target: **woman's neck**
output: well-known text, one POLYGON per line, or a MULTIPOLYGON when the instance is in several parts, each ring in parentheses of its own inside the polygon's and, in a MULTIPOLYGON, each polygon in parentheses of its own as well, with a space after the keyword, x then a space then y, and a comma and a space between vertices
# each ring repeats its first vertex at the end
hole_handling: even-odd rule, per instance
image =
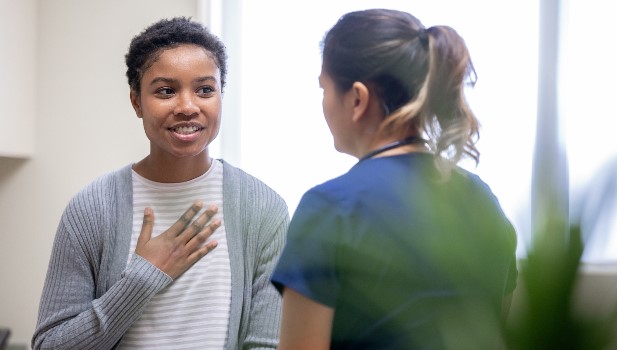
POLYGON ((143 177, 152 181, 163 183, 178 183, 188 181, 198 177, 205 173, 211 167, 212 160, 206 151, 194 157, 174 158, 159 158, 155 157, 151 154, 133 165, 133 170, 143 177))
POLYGON ((409 153, 418 152, 429 152, 429 148, 427 146, 427 141, 421 137, 415 136, 410 136, 397 139, 385 139, 372 143, 370 147, 368 147, 363 155, 358 159, 362 160, 372 158, 389 156, 409 153))

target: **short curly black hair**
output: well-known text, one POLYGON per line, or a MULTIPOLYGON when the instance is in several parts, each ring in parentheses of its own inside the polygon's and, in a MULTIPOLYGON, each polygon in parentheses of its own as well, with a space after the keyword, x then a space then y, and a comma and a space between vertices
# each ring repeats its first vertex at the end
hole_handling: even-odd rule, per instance
POLYGON ((176 47, 182 44, 194 44, 202 47, 212 54, 220 72, 221 86, 222 92, 226 82, 227 64, 227 57, 225 45, 219 38, 210 32, 208 28, 188 17, 176 17, 169 19, 163 19, 151 25, 133 38, 129 46, 125 59, 127 70, 126 74, 130 88, 138 94, 140 93, 140 82, 143 72, 151 65, 162 50, 176 47))

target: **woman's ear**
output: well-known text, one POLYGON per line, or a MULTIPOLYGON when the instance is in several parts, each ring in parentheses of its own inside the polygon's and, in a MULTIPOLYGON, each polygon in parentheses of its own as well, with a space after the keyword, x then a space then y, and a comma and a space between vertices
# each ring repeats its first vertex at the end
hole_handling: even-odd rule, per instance
POLYGON ((138 118, 142 118, 142 111, 141 109, 139 95, 132 89, 130 92, 130 100, 136 114, 138 118))
POLYGON ((353 101, 353 116, 352 120, 355 122, 361 120, 368 110, 370 96, 370 92, 367 86, 359 81, 353 83, 351 90, 353 101))

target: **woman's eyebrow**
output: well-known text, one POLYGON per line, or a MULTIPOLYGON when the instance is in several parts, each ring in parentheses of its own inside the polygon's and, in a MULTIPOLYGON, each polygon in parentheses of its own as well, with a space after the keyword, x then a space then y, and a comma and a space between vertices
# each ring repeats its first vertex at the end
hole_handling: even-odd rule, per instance
MULTIPOLYGON (((169 84, 176 83, 178 82, 178 80, 173 78, 161 77, 156 77, 151 80, 150 85, 152 85, 161 82, 169 84)), ((217 82, 217 78, 213 76, 205 76, 203 77, 199 77, 193 80, 195 82, 201 82, 210 81, 217 82)))
POLYGON ((218 81, 216 77, 212 76, 203 76, 205 77, 200 77, 195 79, 194 81, 196 82, 200 82, 211 81, 216 82, 218 81))
POLYGON ((162 77, 155 77, 154 80, 153 78, 149 84, 149 85, 153 85, 157 83, 161 82, 165 83, 170 84, 177 82, 177 80, 172 78, 162 77))

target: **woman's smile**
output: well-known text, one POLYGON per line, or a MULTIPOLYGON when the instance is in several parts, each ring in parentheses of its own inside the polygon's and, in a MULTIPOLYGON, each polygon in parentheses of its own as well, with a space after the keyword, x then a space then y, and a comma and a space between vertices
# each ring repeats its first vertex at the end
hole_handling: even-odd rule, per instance
POLYGON ((188 142, 193 142, 197 140, 200 136, 201 132, 205 129, 203 126, 196 124, 181 124, 179 125, 175 125, 169 128, 168 129, 173 136, 174 137, 181 141, 188 142))

